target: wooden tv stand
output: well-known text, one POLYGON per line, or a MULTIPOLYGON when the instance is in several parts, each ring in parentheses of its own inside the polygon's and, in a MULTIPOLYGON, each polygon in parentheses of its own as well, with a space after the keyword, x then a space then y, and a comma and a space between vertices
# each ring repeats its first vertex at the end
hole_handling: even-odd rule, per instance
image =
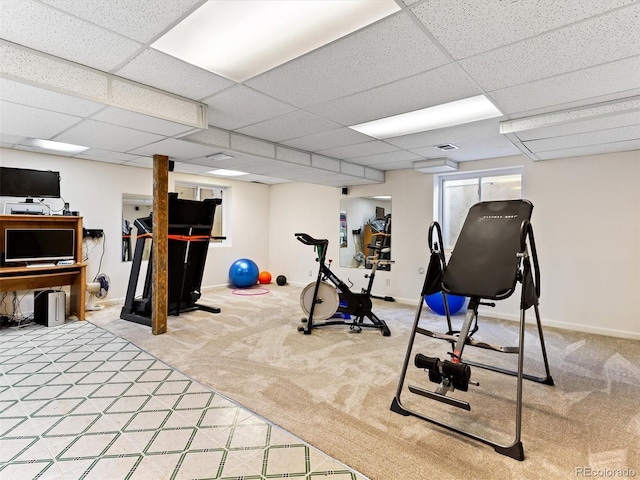
POLYGON ((83 234, 82 217, 72 216, 28 215, 0 215, 0 252, 4 260, 5 236, 5 229, 10 228, 28 228, 39 229, 62 228, 73 228, 75 232, 75 253, 76 263, 71 265, 55 266, 35 266, 31 267, 7 265, 0 266, 0 292, 39 289, 70 285, 70 313, 76 315, 80 321, 85 319, 86 264, 82 263, 82 246, 83 234))

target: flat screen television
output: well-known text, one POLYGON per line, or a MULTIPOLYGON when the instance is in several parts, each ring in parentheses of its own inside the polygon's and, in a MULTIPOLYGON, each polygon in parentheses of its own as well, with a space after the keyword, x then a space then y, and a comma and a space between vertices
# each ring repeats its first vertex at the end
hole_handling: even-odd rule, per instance
POLYGON ((60 198, 60 172, 28 169, 7 167, 0 167, 0 197, 50 198, 60 198))
POLYGON ((18 262, 34 263, 41 262, 50 262, 62 260, 75 260, 75 229, 34 229, 6 228, 5 233, 5 263, 18 262))

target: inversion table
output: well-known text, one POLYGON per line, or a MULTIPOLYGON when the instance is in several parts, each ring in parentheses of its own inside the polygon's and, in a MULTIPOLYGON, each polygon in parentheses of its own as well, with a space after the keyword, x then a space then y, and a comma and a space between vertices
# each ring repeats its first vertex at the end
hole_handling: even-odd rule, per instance
POLYGON ((431 255, 396 394, 391 405, 391 410, 406 416, 413 415, 491 446, 498 452, 518 460, 524 460, 521 430, 523 378, 552 386, 553 380, 550 374, 538 305, 540 290, 540 275, 532 227, 530 221, 533 205, 526 200, 479 202, 470 208, 448 263, 445 258, 440 225, 434 221, 429 228, 429 244, 431 255), (465 401, 446 394, 456 391, 467 392, 471 381, 471 366, 504 374, 516 376, 515 435, 512 443, 500 444, 479 435, 403 406, 400 395, 406 391, 468 411, 472 407, 465 401), (519 282, 521 286, 518 346, 495 345, 471 338, 478 327, 478 305, 495 306, 490 300, 504 300, 513 294, 519 282), (418 353, 414 357, 415 366, 426 371, 430 382, 438 384, 434 392, 412 384, 403 389, 417 334, 449 342, 452 350, 444 360, 418 353), (525 325, 525 313, 530 307, 534 308, 545 373, 543 377, 523 373, 525 325), (443 295, 448 331, 442 334, 420 326, 424 297, 439 292, 443 295), (513 371, 494 366, 463 360, 463 351, 466 345, 517 355, 517 370, 513 371), (469 297, 466 315, 459 332, 453 331, 446 293, 469 297))

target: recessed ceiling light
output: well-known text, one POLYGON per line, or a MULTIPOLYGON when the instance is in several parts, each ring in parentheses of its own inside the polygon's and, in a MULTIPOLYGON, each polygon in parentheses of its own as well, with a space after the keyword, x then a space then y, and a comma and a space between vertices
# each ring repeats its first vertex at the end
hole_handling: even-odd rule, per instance
POLYGON ((223 169, 217 169, 215 170, 207 171, 206 173, 214 175, 225 176, 229 176, 229 177, 246 175, 249 173, 239 171, 223 169))
POLYGON ((60 153, 75 154, 88 150, 89 147, 47 140, 34 138, 26 138, 20 142, 21 145, 33 147, 43 150, 51 151, 60 153))
POLYGON ((449 151, 459 149, 457 146, 449 143, 445 144, 443 144, 435 145, 434 147, 441 150, 445 151, 449 151))
POLYGON ((350 128, 372 137, 380 139, 388 138, 458 125, 501 116, 503 114, 483 95, 476 96, 385 118, 352 126, 350 128))
POLYGON ((235 81, 240 82, 264 72, 364 27, 401 9, 394 0, 275 0, 246 0, 242 1, 210 0, 152 44, 153 48, 197 66, 235 81))

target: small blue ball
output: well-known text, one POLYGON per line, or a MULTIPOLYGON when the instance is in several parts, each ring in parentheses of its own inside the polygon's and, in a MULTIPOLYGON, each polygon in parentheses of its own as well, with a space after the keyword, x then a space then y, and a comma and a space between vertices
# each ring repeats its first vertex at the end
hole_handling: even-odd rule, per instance
POLYGON ((238 288, 248 288, 258 283, 259 271, 257 264, 249 259, 243 258, 235 261, 231 266, 229 270, 229 277, 231 284, 238 288))
MULTIPOLYGON (((425 300, 428 306, 436 313, 440 315, 446 315, 444 304, 442 291, 437 293, 425 296, 425 300)), ((452 315, 458 312, 463 306, 467 297, 455 295, 446 293, 450 314, 452 315)))

